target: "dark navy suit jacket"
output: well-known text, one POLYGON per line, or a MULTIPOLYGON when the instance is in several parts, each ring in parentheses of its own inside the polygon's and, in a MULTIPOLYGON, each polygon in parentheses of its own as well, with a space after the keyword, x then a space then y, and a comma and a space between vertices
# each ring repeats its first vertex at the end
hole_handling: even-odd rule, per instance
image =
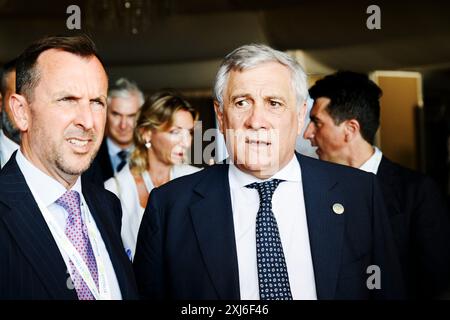
POLYGON ((114 176, 114 168, 113 170, 111 159, 109 155, 108 147, 106 138, 104 138, 96 156, 90 167, 82 176, 83 181, 88 181, 99 186, 103 186, 103 183, 110 178, 114 176))
MULTIPOLYGON (((139 291, 142 297, 157 299, 240 299, 239 279, 232 210, 228 177, 228 165, 214 165, 194 174, 182 177, 153 190, 141 224, 137 244, 134 266, 139 291)), ((318 299, 403 299, 404 291, 401 270, 382 196, 375 176, 362 171, 305 157, 297 154, 301 169, 310 244, 318 299), (368 290, 367 280, 372 273, 365 273, 370 265, 377 265, 381 272, 381 289, 368 290), (334 203, 341 203, 346 210, 340 215, 334 213, 332 207, 334 203)))
MULTIPOLYGON (((76 291, 68 289, 67 282, 69 275, 62 256, 17 164, 14 153, 10 160, 0 172, 0 299, 77 299, 76 291)), ((114 268, 123 299, 134 299, 138 298, 136 285, 131 264, 126 256, 120 236, 121 222, 121 207, 117 198, 111 193, 101 188, 82 181, 83 195, 102 237, 114 268)))
POLYGON ((438 295, 449 286, 450 276, 450 222, 445 202, 437 186, 429 177, 401 166, 383 156, 378 169, 377 176, 380 181, 385 201, 387 206, 395 240, 397 244, 400 257, 405 276, 405 283, 409 298, 430 298, 438 295))

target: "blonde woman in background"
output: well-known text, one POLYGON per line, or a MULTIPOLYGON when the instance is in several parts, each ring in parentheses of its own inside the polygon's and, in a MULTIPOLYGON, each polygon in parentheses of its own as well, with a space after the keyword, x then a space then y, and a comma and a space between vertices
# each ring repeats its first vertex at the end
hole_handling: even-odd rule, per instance
POLYGON ((116 194, 120 199, 123 213, 121 234, 124 246, 129 258, 133 260, 139 228, 150 193, 152 189, 178 177, 196 172, 201 169, 186 164, 188 150, 191 146, 194 123, 198 119, 198 114, 195 109, 191 107, 189 103, 179 96, 170 92, 161 92, 155 94, 144 103, 138 116, 133 138, 135 147, 130 158, 130 164, 126 166, 112 178, 105 182, 105 188, 116 194))

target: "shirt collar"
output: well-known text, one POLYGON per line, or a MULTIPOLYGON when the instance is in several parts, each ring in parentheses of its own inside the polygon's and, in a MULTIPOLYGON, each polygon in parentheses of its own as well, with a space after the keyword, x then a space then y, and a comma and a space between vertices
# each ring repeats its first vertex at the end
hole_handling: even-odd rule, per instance
POLYGON ((293 158, 289 161, 287 165, 285 166, 271 177, 267 179, 259 179, 249 174, 242 171, 236 166, 232 163, 230 163, 229 168, 229 173, 230 185, 231 189, 240 188, 255 182, 259 182, 258 183, 274 179, 279 179, 291 182, 301 182, 301 169, 296 157, 294 153, 293 158))
POLYGON ((14 150, 14 151, 19 148, 19 145, 9 138, 4 134, 3 130, 0 129, 0 144, 2 147, 2 149, 14 150))
POLYGON ((373 154, 365 163, 361 165, 359 169, 370 173, 377 174, 378 168, 382 159, 382 153, 375 145, 374 148, 374 152, 373 154))
POLYGON ((0 168, 6 164, 6 163, 14 152, 14 151, 18 149, 19 147, 16 143, 7 137, 4 133, 2 129, 0 129, 0 168))
MULTIPOLYGON (((58 199, 67 191, 65 187, 57 181, 39 169, 27 159, 19 149, 16 155, 16 160, 19 167, 24 176, 27 183, 41 200, 46 207, 54 203, 58 199)), ((82 196, 81 180, 79 176, 71 190, 77 191, 82 196)))

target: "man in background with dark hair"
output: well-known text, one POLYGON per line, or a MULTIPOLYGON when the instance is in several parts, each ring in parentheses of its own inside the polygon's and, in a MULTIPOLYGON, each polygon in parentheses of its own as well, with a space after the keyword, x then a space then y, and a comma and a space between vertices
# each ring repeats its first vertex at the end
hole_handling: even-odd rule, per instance
POLYGON ((310 116, 311 121, 304 134, 304 138, 311 141, 312 146, 317 146, 317 153, 320 159, 354 167, 376 174, 382 186, 384 198, 388 207, 391 224, 403 267, 408 294, 410 298, 435 297, 447 286, 450 275, 450 226, 444 201, 436 185, 429 177, 396 164, 386 158, 378 148, 374 146, 374 137, 379 126, 380 110, 379 99, 382 93, 381 89, 365 75, 352 72, 338 72, 318 81, 310 88, 309 92, 314 101, 310 116))
POLYGON ((48 37, 35 42, 22 53, 16 64, 17 76, 16 86, 17 92, 11 96, 11 110, 17 127, 21 132, 21 147, 11 157, 0 173, 0 283, 0 299, 77 299, 82 300, 131 299, 136 298, 136 286, 130 262, 126 256, 120 236, 121 218, 121 208, 118 199, 110 192, 81 180, 80 176, 90 165, 98 150, 103 137, 106 119, 106 105, 108 78, 104 67, 92 41, 84 36, 72 37, 48 37))
POLYGON ((1 118, 0 133, 0 169, 4 166, 14 151, 18 149, 20 141, 20 132, 17 128, 12 119, 12 115, 9 100, 10 96, 15 93, 16 66, 15 68, 16 60, 12 60, 4 65, 1 73, 0 84, 0 90, 2 98, 2 105, 0 109, 1 118))

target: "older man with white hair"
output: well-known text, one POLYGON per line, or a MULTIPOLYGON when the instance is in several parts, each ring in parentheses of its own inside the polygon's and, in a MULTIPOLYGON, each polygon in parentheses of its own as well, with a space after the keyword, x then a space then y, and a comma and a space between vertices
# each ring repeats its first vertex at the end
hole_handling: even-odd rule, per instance
POLYGON ((231 163, 213 165, 197 173, 174 180, 152 191, 140 228, 134 264, 140 294, 147 298, 172 299, 259 299, 263 300, 320 299, 394 299, 403 297, 402 276, 383 202, 374 176, 364 172, 302 156, 295 152, 295 143, 303 125, 308 94, 305 73, 297 62, 286 54, 264 45, 245 45, 228 54, 221 65, 216 78, 214 105, 221 131, 224 135, 231 163))
POLYGON ((128 163, 129 157, 133 148, 133 132, 135 127, 137 114, 144 102, 144 96, 142 92, 135 83, 124 78, 119 78, 112 86, 109 90, 108 95, 107 125, 106 126, 105 137, 93 165, 88 173, 89 176, 93 175, 98 177, 98 173, 92 171, 100 171, 102 182, 107 180, 112 177, 124 167, 128 163))

